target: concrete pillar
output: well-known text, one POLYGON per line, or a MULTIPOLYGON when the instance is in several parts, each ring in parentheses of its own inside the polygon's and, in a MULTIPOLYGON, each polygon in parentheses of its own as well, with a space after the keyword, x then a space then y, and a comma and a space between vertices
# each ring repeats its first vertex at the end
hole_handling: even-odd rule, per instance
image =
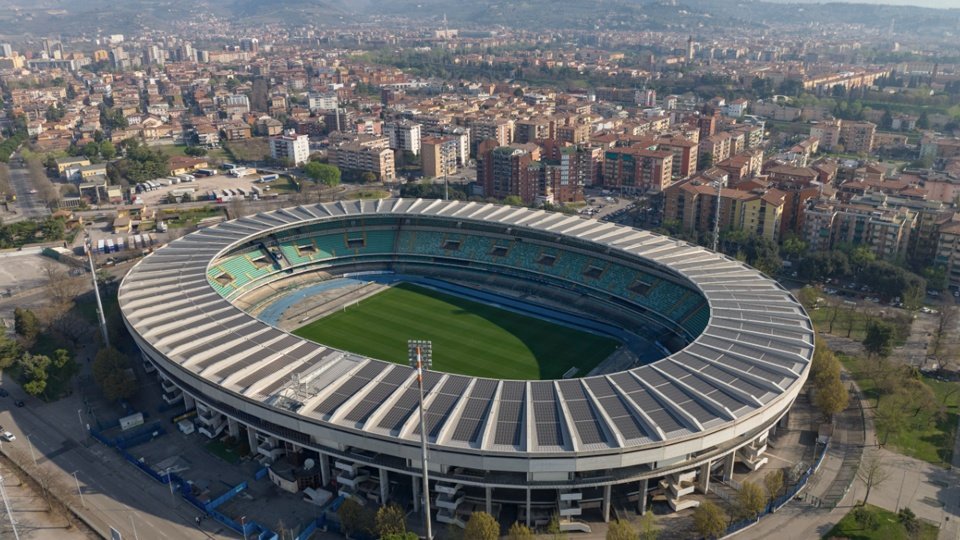
POLYGON ((492 488, 488 487, 485 490, 485 494, 486 510, 485 510, 488 514, 493 515, 492 506, 492 488))
POLYGON ((389 495, 389 484, 388 471, 382 467, 380 470, 380 493, 381 505, 386 505, 388 501, 389 495))
POLYGON ((193 409, 197 406, 193 397, 185 393, 183 393, 184 404, 185 408, 185 412, 193 409))
POLYGON ((728 455, 724 457, 723 468, 723 481, 729 481, 732 479, 735 462, 736 452, 732 450, 728 455))
POLYGON ((418 476, 413 476, 412 481, 414 512, 420 512, 422 507, 421 500, 422 495, 421 490, 421 478, 418 476))
POLYGON ((707 494, 709 489, 711 463, 707 462, 700 466, 698 473, 697 484, 697 488, 700 493, 707 494))
POLYGON ((247 433, 248 443, 250 450, 251 454, 256 455, 257 453, 257 447, 256 430, 251 426, 247 426, 247 433))
POLYGON ((323 486, 325 487, 329 485, 331 481, 331 475, 330 458, 327 454, 320 453, 319 458, 321 474, 321 478, 323 486))
POLYGON ((229 435, 235 439, 239 437, 240 433, 240 426, 239 422, 233 419, 228 417, 228 431, 229 435))
POLYGON ((605 485, 603 493, 603 502, 602 509, 604 522, 609 522, 610 520, 611 495, 612 489, 612 485, 605 485))
POLYGON ((532 517, 531 494, 531 490, 527 488, 526 493, 526 526, 530 527, 532 523, 532 517))
POLYGON ((643 515, 646 513, 647 497, 648 479, 644 479, 639 481, 638 514, 643 515))

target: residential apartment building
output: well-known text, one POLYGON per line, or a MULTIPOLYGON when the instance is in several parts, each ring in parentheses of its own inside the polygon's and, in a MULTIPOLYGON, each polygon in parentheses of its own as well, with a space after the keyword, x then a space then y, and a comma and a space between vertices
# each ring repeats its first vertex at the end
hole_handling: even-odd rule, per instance
POLYGON ((388 182, 396 179, 395 163, 393 150, 382 145, 371 145, 356 141, 351 141, 329 149, 330 163, 344 171, 361 174, 365 172, 371 172, 381 181, 388 182))
POLYGON ((455 139, 457 147, 457 158, 458 166, 463 167, 467 165, 470 159, 470 129, 465 127, 438 123, 431 125, 424 125, 422 132, 423 136, 438 137, 449 137, 455 139))
POLYGON ((408 152, 414 155, 420 155, 421 150, 422 126, 418 123, 411 122, 406 120, 384 123, 384 130, 388 136, 390 141, 390 148, 396 151, 403 152, 408 152))
POLYGON ((673 155, 672 167, 671 172, 673 178, 677 180, 689 177, 697 172, 699 153, 699 147, 696 142, 680 137, 669 137, 657 139, 657 146, 659 150, 670 151, 673 155))
POLYGON ((298 135, 294 130, 290 130, 280 136, 270 138, 270 144, 271 158, 298 166, 309 161, 309 135, 298 135))
POLYGON ((819 140, 819 147, 829 150, 833 150, 836 146, 840 144, 841 132, 841 120, 833 120, 831 121, 826 121, 813 125, 810 129, 810 136, 819 140))
POLYGON ((679 223, 682 231, 711 237, 717 224, 720 231, 741 231, 776 242, 780 239, 780 223, 785 202, 785 194, 775 189, 758 189, 746 191, 724 187, 726 183, 726 175, 714 168, 692 179, 683 181, 668 187, 663 193, 663 222, 672 221, 679 223))
POLYGON ((471 144, 471 148, 475 155, 479 156, 478 150, 479 144, 483 141, 491 139, 496 141, 498 146, 506 146, 510 144, 514 141, 514 121, 498 118, 475 118, 467 121, 467 126, 470 130, 471 144))
POLYGON ((790 232, 797 234, 802 234, 803 214, 807 200, 820 196, 822 189, 822 184, 818 181, 819 173, 811 168, 794 166, 782 164, 774 164, 767 167, 766 172, 769 176, 771 186, 783 191, 786 195, 785 205, 781 222, 781 237, 790 232))
POLYGON ((540 161, 540 148, 533 144, 514 144, 507 146, 498 146, 494 140, 488 140, 481 143, 478 149, 477 177, 483 188, 485 196, 501 199, 510 196, 519 196, 525 204, 535 203, 541 192, 540 185, 542 173, 538 167, 531 167, 532 163, 540 161))
POLYGON ((458 140, 453 137, 424 137, 421 142, 422 158, 422 169, 425 177, 440 177, 456 173, 458 161, 458 140))
POLYGON ((608 149, 604 155, 602 185, 609 188, 619 188, 631 193, 658 193, 670 185, 673 167, 673 153, 669 151, 657 150, 651 150, 640 147, 629 147, 608 149))
POLYGON ((711 163, 718 163, 727 159, 731 156, 731 149, 732 136, 728 133, 722 132, 700 139, 698 152, 700 156, 709 154, 711 157, 711 163))
POLYGON ((874 144, 877 124, 870 122, 841 121, 840 138, 842 140, 845 151, 849 153, 861 154, 869 154, 874 148, 874 144))

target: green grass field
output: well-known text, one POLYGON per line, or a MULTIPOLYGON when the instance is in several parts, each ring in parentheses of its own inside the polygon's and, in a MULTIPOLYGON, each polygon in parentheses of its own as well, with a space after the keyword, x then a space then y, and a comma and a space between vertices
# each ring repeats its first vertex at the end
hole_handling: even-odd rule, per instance
POLYGON ((407 363, 407 339, 424 339, 433 341, 433 370, 502 379, 559 379, 572 367, 578 367, 577 375, 584 376, 619 346, 617 340, 576 330, 546 321, 409 284, 401 283, 364 300, 360 304, 313 322, 295 331, 296 335, 352 352, 398 363, 407 363))

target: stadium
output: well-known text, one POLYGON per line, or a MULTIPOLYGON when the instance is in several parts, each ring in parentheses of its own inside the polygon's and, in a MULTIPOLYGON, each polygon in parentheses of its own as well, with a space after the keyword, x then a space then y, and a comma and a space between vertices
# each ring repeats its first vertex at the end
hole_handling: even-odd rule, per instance
POLYGON ((474 509, 540 526, 557 514, 564 530, 590 530, 583 518, 609 520, 612 504, 645 510, 650 499, 665 501, 675 510, 698 505, 691 493, 708 491, 712 478, 729 479, 736 466, 754 469, 765 463, 766 442, 801 391, 813 352, 814 331, 801 305, 776 282, 740 262, 700 247, 642 230, 552 212, 472 202, 390 199, 309 205, 256 214, 195 231, 146 256, 125 277, 118 295, 124 320, 151 371, 157 369, 167 401, 196 410, 199 430, 210 438, 226 434, 248 441, 250 450, 265 463, 302 463, 293 471, 271 472, 271 479, 291 491, 321 487, 361 501, 410 503, 419 510, 421 465, 416 371, 406 365, 406 339, 433 339, 435 362, 423 379, 431 500, 437 521, 460 526, 474 509))

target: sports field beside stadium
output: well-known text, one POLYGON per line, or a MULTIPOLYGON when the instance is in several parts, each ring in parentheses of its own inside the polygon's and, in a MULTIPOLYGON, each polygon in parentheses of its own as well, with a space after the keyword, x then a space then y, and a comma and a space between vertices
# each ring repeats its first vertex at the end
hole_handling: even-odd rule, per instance
POLYGON ((559 379, 573 367, 577 368, 576 376, 584 376, 620 346, 617 340, 568 327, 407 283, 400 283, 354 305, 298 329, 293 334, 341 349, 370 357, 407 364, 407 339, 424 339, 433 341, 433 370, 475 376, 508 379, 559 379))

